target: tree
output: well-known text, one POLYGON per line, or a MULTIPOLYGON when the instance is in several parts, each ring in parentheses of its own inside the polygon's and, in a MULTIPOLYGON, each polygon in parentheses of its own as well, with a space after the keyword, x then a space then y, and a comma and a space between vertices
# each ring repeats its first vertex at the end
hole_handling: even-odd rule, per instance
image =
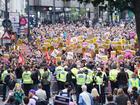
POLYGON ((83 2, 90 3, 91 2, 95 7, 102 3, 102 4, 106 1, 108 1, 110 6, 110 7, 114 7, 121 11, 121 12, 125 10, 130 10, 134 13, 135 17, 136 25, 136 29, 138 40, 139 50, 140 48, 140 0, 77 0, 82 3, 83 2))

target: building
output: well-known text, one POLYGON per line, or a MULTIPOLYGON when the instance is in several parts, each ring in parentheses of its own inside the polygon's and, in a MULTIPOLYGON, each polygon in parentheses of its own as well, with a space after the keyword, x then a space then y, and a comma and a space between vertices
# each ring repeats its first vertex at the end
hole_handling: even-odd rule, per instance
POLYGON ((3 18, 4 16, 5 5, 5 1, 4 0, 0 0, 0 18, 3 18))
POLYGON ((34 16, 37 16, 38 19, 40 19, 40 21, 47 20, 51 21, 52 19, 53 21, 53 17, 55 17, 55 21, 60 20, 65 18, 67 20, 71 19, 73 16, 70 14, 74 14, 74 15, 79 13, 80 15, 79 9, 80 7, 80 11, 86 12, 85 13, 86 17, 91 18, 91 19, 94 18, 94 8, 92 4, 88 4, 86 5, 83 3, 84 4, 80 4, 77 0, 69 0, 68 2, 64 2, 61 0, 30 0, 30 14, 34 16), (55 10, 54 8, 55 6, 55 10))
POLYGON ((10 0, 9 3, 9 12, 19 12, 21 14, 25 14, 26 2, 26 0, 10 0))

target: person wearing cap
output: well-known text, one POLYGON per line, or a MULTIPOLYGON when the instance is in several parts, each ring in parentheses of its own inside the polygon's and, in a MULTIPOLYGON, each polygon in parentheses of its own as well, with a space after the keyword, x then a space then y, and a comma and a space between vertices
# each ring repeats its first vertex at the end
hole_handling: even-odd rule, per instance
POLYGON ((78 69, 76 64, 74 64, 72 69, 71 70, 72 77, 72 81, 74 88, 76 85, 76 76, 78 72, 78 69))
POLYGON ((26 65, 25 68, 25 70, 22 75, 23 84, 25 95, 27 96, 29 91, 32 87, 33 83, 33 81, 31 77, 31 73, 32 74, 30 70, 29 66, 26 65))
POLYGON ((105 95, 104 91, 105 85, 106 77, 105 73, 101 71, 101 68, 97 68, 97 70, 98 70, 96 75, 95 78, 96 86, 98 90, 100 95, 101 95, 101 100, 99 101, 104 102, 105 102, 105 95))
POLYGON ((62 90, 62 89, 60 81, 60 72, 63 71, 64 71, 64 67, 61 66, 61 62, 60 61, 56 64, 58 65, 55 70, 55 73, 54 74, 56 75, 56 79, 58 84, 58 88, 60 88, 57 90, 62 90))
POLYGON ((82 71, 82 67, 76 76, 76 90, 77 100, 79 95, 82 91, 80 87, 83 85, 85 85, 86 79, 86 74, 82 71))
POLYGON ((64 89, 65 82, 67 82, 68 78, 68 72, 66 71, 67 67, 66 65, 65 68, 64 66, 65 70, 60 71, 59 78, 61 89, 64 89))
POLYGON ((36 105, 38 98, 35 94, 36 94, 36 91, 33 89, 32 88, 29 92, 28 97, 29 97, 29 101, 28 105, 36 105))
POLYGON ((87 91, 90 92, 91 92, 91 91, 93 87, 93 71, 86 67, 84 73, 85 71, 86 76, 86 80, 85 84, 87 85, 87 91))
POLYGON ((137 77, 134 73, 131 78, 130 78, 128 82, 129 82, 129 86, 128 87, 132 89, 132 88, 136 87, 135 88, 139 89, 140 85, 139 77, 138 79, 137 77))

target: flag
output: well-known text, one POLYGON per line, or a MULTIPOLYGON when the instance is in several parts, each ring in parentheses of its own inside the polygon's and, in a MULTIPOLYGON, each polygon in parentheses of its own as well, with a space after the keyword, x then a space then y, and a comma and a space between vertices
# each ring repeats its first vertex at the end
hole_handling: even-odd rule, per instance
POLYGON ((46 62, 50 62, 51 59, 49 54, 47 50, 46 52, 45 57, 46 58, 46 62))
POLYGON ((25 64, 24 58, 22 54, 21 53, 19 54, 18 63, 19 63, 23 65, 25 64))
POLYGON ((66 40, 66 44, 69 45, 71 40, 71 36, 69 34, 66 40))

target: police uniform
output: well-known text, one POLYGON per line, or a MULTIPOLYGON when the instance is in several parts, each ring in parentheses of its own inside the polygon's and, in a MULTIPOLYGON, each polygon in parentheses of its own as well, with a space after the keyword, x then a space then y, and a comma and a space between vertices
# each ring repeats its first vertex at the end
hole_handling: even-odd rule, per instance
POLYGON ((104 92, 105 88, 105 81, 106 73, 104 72, 99 71, 96 75, 95 82, 96 80, 96 87, 99 92, 99 93, 101 96, 100 102, 103 103, 105 102, 105 92, 104 94, 105 90, 104 92))
POLYGON ((139 68, 137 73, 139 80, 140 78, 140 70, 139 68))
POLYGON ((129 74, 128 75, 130 79, 134 73, 134 72, 128 69, 125 71, 129 74))
POLYGON ((117 80, 116 79, 119 72, 117 69, 113 69, 109 71, 109 79, 111 83, 111 87, 113 91, 115 88, 117 88, 117 81, 116 83, 117 80))
POLYGON ((33 81, 31 77, 31 73, 32 75, 31 71, 24 71, 22 75, 23 84, 25 95, 27 96, 29 91, 32 87, 33 83, 33 81))
POLYGON ((90 92, 91 92, 91 91, 93 87, 93 71, 92 71, 89 69, 87 69, 86 78, 86 82, 85 83, 87 86, 87 91, 90 92))
POLYGON ((4 80, 7 74, 8 74, 7 70, 4 70, 1 76, 1 81, 4 82, 4 80))
POLYGON ((61 72, 60 70, 59 79, 61 88, 64 89, 64 86, 67 81, 67 76, 68 72, 64 70, 62 70, 61 72))
POLYGON ((138 90, 139 88, 139 79, 137 78, 132 78, 130 79, 129 80, 129 85, 131 88, 136 87, 138 90))
POLYGON ((78 69, 76 68, 72 68, 71 70, 72 76, 72 80, 73 86, 76 86, 76 76, 78 73, 78 69))
POLYGON ((76 91, 77 101, 79 99, 79 95, 82 91, 81 86, 84 85, 85 85, 86 81, 86 74, 85 73, 80 71, 80 73, 79 71, 77 75, 76 76, 76 91))
POLYGON ((3 101, 5 101, 6 96, 6 92, 7 86, 4 82, 5 77, 8 75, 8 71, 6 70, 5 69, 1 75, 1 80, 3 83, 3 101))
POLYGON ((63 89, 60 79, 60 72, 65 70, 64 69, 62 66, 58 66, 55 70, 55 73, 58 86, 58 91, 62 90, 63 89))

